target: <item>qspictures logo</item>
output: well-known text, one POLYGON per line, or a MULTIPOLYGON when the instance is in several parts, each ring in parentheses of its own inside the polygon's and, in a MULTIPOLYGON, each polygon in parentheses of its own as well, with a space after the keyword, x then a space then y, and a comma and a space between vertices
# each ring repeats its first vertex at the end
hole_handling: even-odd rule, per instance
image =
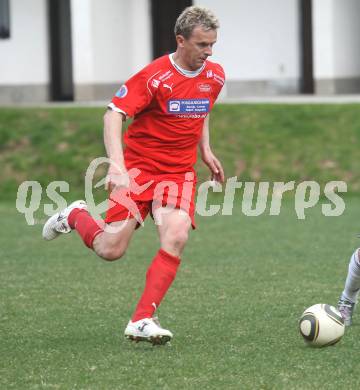
MULTIPOLYGON (((196 214, 207 218, 215 215, 232 216, 235 208, 241 208, 242 214, 248 217, 254 217, 262 215, 279 216, 282 208, 283 197, 284 193, 291 193, 296 219, 305 220, 307 211, 320 203, 322 214, 327 217, 334 217, 341 216, 344 212, 346 207, 345 202, 340 194, 347 192, 347 184, 343 181, 331 181, 322 186, 315 181, 305 181, 297 183, 293 181, 285 182, 241 182, 236 176, 228 178, 223 185, 213 181, 205 181, 198 186, 195 204, 196 214), (216 203, 211 203, 209 196, 210 192, 220 194, 216 198, 216 203), (239 197, 242 192, 241 202, 239 197)), ((155 223, 160 225, 162 221, 161 212, 165 213, 178 208, 180 212, 189 213, 190 201, 195 186, 194 171, 186 172, 181 183, 167 180, 158 182, 151 180, 138 182, 142 172, 138 169, 132 169, 128 170, 129 187, 114 188, 108 199, 96 205, 94 198, 94 190, 105 185, 106 178, 96 181, 95 174, 101 165, 116 165, 113 161, 105 157, 92 160, 85 174, 85 182, 84 195, 89 211, 95 219, 101 220, 103 213, 113 205, 118 204, 128 210, 128 218, 136 218, 140 225, 144 222, 134 196, 143 194, 147 190, 153 194, 152 214, 156 216, 155 223), (177 202, 169 201, 169 199, 177 199, 177 202)), ((64 181, 54 181, 49 183, 45 189, 36 181, 25 181, 18 187, 16 205, 18 212, 23 214, 28 225, 33 225, 40 222, 35 220, 34 214, 42 208, 45 215, 49 217, 67 207, 67 202, 61 194, 70 192, 70 184, 64 181), (42 204, 43 195, 47 197, 52 203, 42 204)), ((106 227, 111 231, 111 226, 106 227)))

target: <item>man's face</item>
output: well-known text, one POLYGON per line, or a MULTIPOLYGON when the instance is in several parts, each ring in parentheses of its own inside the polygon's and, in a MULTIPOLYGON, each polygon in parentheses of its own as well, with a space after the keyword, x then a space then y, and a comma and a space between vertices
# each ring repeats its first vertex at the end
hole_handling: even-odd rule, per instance
POLYGON ((216 42, 217 38, 217 34, 216 30, 205 30, 200 26, 196 26, 192 32, 191 36, 187 39, 180 35, 177 36, 177 40, 178 46, 182 48, 183 58, 184 62, 193 70, 200 68, 208 57, 212 55, 212 50, 213 46, 216 42))

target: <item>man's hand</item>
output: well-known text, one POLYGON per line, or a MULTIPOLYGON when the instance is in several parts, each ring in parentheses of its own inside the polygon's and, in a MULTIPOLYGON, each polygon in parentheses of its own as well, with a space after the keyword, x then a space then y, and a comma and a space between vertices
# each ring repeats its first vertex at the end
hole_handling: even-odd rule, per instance
POLYGON ((201 156, 203 161, 208 167, 210 170, 212 174, 212 180, 214 180, 222 184, 224 183, 225 179, 224 171, 220 162, 212 152, 211 149, 206 149, 201 152, 201 156))
POLYGON ((105 181, 105 189, 111 192, 113 189, 118 188, 129 188, 130 186, 130 179, 128 173, 124 168, 124 170, 120 170, 111 166, 110 165, 105 181))

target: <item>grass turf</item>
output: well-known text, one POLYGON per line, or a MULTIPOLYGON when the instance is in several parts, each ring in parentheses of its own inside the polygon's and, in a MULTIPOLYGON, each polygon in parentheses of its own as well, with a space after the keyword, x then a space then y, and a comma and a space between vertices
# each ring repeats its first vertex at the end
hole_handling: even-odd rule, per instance
POLYGON ((198 219, 198 230, 192 233, 178 277, 158 312, 163 325, 174 331, 175 337, 171 346, 155 347, 145 343, 133 344, 123 338, 123 331, 141 291, 147 266, 158 247, 155 230, 150 220, 137 232, 125 258, 115 263, 104 263, 83 246, 75 233, 49 243, 41 240, 41 225, 26 227, 24 217, 17 213, 12 204, 1 205, 0 246, 1 261, 0 284, 0 319, 1 335, 0 388, 5 389, 301 389, 358 389, 359 364, 356 353, 360 348, 359 326, 360 314, 355 316, 355 325, 347 331, 342 341, 336 346, 323 349, 312 349, 305 346, 298 332, 298 319, 303 310, 314 303, 335 303, 343 286, 348 259, 357 244, 355 234, 359 229, 357 213, 359 198, 347 198, 345 213, 340 217, 324 217, 318 207, 311 210, 304 221, 297 221, 292 199, 286 199, 280 216, 245 217, 238 202, 233 216, 218 216, 198 219))

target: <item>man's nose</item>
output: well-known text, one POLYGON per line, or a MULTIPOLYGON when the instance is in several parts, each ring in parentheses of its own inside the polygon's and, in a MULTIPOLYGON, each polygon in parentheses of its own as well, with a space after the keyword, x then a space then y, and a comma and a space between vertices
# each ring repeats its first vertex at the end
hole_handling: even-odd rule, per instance
POLYGON ((205 53, 207 56, 211 56, 212 54, 212 48, 213 47, 210 46, 206 47, 205 53))

